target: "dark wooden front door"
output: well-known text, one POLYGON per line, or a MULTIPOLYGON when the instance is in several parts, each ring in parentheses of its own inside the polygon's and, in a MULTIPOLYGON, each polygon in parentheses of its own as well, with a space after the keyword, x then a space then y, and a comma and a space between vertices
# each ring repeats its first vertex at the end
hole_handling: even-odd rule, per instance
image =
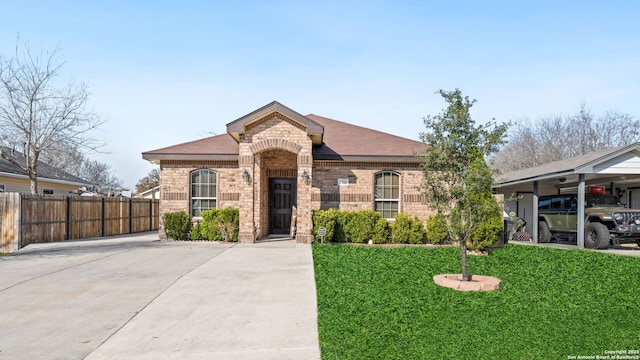
POLYGON ((269 207, 270 231, 271 234, 289 234, 290 230, 292 212, 292 208, 295 204, 296 190, 296 184, 295 179, 272 178, 270 180, 269 193, 270 209, 269 207))

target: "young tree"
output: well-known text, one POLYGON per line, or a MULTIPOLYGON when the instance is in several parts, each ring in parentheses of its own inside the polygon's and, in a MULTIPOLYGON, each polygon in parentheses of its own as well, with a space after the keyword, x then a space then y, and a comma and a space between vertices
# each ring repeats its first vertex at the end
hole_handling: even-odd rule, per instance
POLYGON ((153 188, 159 185, 160 177, 160 172, 158 168, 153 168, 155 169, 150 170, 148 174, 137 182, 136 187, 136 193, 140 194, 141 193, 148 190, 153 188))
POLYGON ((33 194, 38 193, 37 174, 38 159, 42 153, 54 148, 95 149, 101 144, 88 136, 88 132, 103 123, 98 116, 85 110, 89 94, 86 85, 82 83, 78 84, 71 83, 63 86, 56 82, 61 73, 64 63, 56 61, 57 49, 49 53, 42 52, 33 56, 27 43, 23 52, 17 44, 14 57, 0 56, 0 144, 12 148, 17 147, 25 150, 26 159, 25 163, 18 163, 9 156, 0 152, 0 156, 23 169, 31 181, 30 189, 33 194))
POLYGON ((492 196, 492 175, 485 161, 485 157, 497 151, 504 142, 504 136, 510 124, 497 124, 494 119, 484 125, 476 125, 470 114, 470 109, 476 101, 462 95, 459 89, 451 91, 440 90, 439 93, 449 105, 441 113, 434 116, 430 115, 424 118, 426 130, 420 134, 421 139, 429 148, 418 156, 422 159, 423 177, 423 190, 431 205, 441 214, 445 216, 450 237, 461 245, 461 263, 463 280, 468 281, 472 278, 467 270, 467 242, 474 238, 474 231, 481 228, 496 215, 496 209, 500 215, 498 204, 492 196))

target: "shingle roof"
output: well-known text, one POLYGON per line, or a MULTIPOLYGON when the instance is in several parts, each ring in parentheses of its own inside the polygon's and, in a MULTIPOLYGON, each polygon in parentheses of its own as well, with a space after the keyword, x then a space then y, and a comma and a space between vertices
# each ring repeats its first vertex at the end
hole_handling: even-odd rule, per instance
POLYGON ((148 159, 154 159, 163 160, 168 157, 175 159, 203 159, 211 157, 216 158, 221 158, 236 159, 239 154, 239 146, 233 137, 228 134, 222 134, 193 141, 161 148, 143 153, 143 158, 148 159))
MULTIPOLYGON (((312 114, 305 117, 312 123, 316 123, 324 127, 323 143, 313 147, 313 155, 316 160, 382 161, 418 162, 413 153, 423 151, 426 145, 421 142, 358 126, 312 114)), ((239 152, 239 145, 230 134, 224 134, 149 151, 143 153, 143 158, 148 160, 183 159, 237 159, 239 152)))
POLYGON ((421 142, 358 126, 312 114, 306 116, 325 127, 323 144, 314 148, 313 153, 314 159, 323 160, 351 160, 358 161, 373 157, 382 157, 390 161, 401 161, 420 162, 415 158, 414 153, 423 151, 427 145, 421 142))
MULTIPOLYGON (((80 185, 90 185, 88 181, 87 181, 41 161, 38 161, 37 170, 37 175, 39 179, 44 179, 74 183, 80 185)), ((0 173, 22 176, 27 176, 24 171, 24 170, 5 159, 0 156, 0 173)), ((26 156, 17 151, 12 151, 11 149, 4 147, 0 147, 0 150, 5 154, 15 159, 20 163, 26 163, 26 156)))

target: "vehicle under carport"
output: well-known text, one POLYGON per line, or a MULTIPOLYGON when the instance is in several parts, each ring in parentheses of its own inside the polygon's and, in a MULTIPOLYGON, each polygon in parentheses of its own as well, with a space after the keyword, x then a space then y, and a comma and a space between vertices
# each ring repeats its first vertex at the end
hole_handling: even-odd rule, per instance
MULTIPOLYGON (((546 229, 539 229, 539 221, 545 219, 539 211, 540 199, 548 199, 549 195, 576 194, 575 214, 577 218, 575 231, 567 232, 567 239, 571 239, 571 232, 578 248, 585 248, 585 226, 589 235, 594 226, 588 226, 596 220, 589 217, 589 210, 586 210, 586 199, 590 189, 597 188, 599 192, 618 198, 627 208, 640 209, 640 142, 634 144, 608 149, 536 167, 505 173, 498 176, 495 192, 504 196, 506 213, 515 212, 517 216, 525 220, 533 242, 537 243, 546 233, 546 229)), ((640 217, 619 215, 621 226, 625 220, 628 226, 635 226, 640 232, 640 217)), ((622 236, 630 242, 637 242, 635 236, 622 236)), ((588 239, 586 247, 595 247, 588 239)), ((620 240, 620 237, 614 237, 614 243, 620 240)))

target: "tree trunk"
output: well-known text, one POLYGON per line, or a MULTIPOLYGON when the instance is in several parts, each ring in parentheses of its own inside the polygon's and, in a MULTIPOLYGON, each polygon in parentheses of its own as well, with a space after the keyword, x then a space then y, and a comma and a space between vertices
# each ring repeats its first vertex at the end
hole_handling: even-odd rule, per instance
POLYGON ((29 153, 27 151, 27 158, 28 176, 30 180, 30 190, 31 194, 37 194, 38 192, 37 166, 37 162, 38 156, 35 154, 29 156, 29 153))
POLYGON ((461 245, 460 243, 461 253, 461 260, 462 280, 465 281, 471 281, 471 276, 472 275, 468 274, 467 267, 467 252, 466 239, 461 239, 461 245))

